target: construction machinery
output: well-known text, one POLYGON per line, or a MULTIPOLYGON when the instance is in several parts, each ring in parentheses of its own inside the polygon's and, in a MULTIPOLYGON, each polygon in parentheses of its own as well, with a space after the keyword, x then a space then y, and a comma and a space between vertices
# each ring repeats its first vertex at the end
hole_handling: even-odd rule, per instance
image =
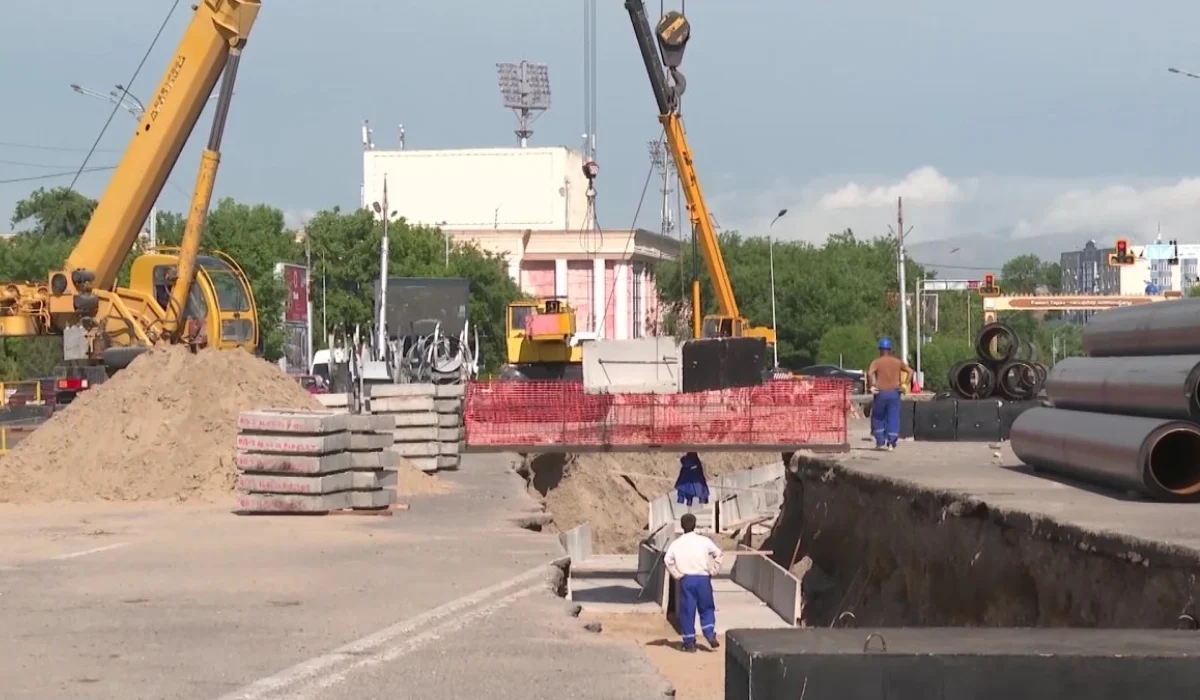
POLYGON ((11 282, 0 285, 0 331, 5 337, 61 335, 65 363, 58 385, 59 394, 69 397, 128 365, 137 355, 155 345, 184 343, 193 347, 256 350, 260 338, 255 297, 245 274, 234 260, 219 253, 200 253, 200 244, 220 158, 220 149, 241 54, 260 8, 260 0, 203 0, 195 5, 193 16, 86 229, 61 270, 50 272, 45 282, 11 282), (172 171, 219 79, 221 84, 208 140, 204 150, 180 247, 155 249, 134 258, 128 287, 117 287, 119 271, 136 243, 141 228, 172 171))
POLYGON ((769 347, 776 343, 775 328, 755 327, 741 315, 707 204, 701 189, 680 113, 680 101, 687 84, 679 69, 690 34, 690 24, 681 12, 666 12, 652 31, 642 0, 626 0, 625 3, 656 101, 667 144, 675 163, 688 208, 693 231, 693 258, 691 288, 693 339, 731 338, 761 338, 769 347), (697 255, 703 257, 716 298, 719 314, 702 317, 697 255))
POLYGON ((594 334, 577 332, 575 310, 562 298, 546 298, 539 300, 524 300, 511 303, 506 307, 506 363, 500 377, 511 380, 552 380, 583 381, 583 344, 594 338, 594 334))

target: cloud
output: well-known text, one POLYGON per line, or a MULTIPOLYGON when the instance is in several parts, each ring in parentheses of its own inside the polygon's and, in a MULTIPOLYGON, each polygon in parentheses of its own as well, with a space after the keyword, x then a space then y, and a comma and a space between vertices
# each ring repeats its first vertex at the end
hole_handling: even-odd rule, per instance
POLYGON ((1120 235, 1135 243, 1153 241, 1161 226, 1162 237, 1200 243, 1196 225, 1200 220, 1200 178, 1103 177, 1097 178, 1059 178, 982 175, 952 178, 927 165, 897 178, 880 176, 830 177, 801 184, 778 182, 758 192, 730 192, 714 198, 713 207, 727 227, 748 234, 766 231, 772 217, 783 206, 790 211, 770 229, 779 238, 820 243, 830 233, 850 228, 863 238, 881 235, 896 227, 896 198, 903 198, 904 227, 912 229, 905 243, 932 259, 944 259, 956 248, 952 258, 962 264, 992 265, 1021 252, 1032 252, 1055 261, 1059 253, 1079 248, 1090 239, 1107 244, 1120 235))
POLYGON ((284 212, 285 225, 290 229, 299 231, 316 215, 317 211, 313 209, 304 209, 302 210, 288 210, 284 212))

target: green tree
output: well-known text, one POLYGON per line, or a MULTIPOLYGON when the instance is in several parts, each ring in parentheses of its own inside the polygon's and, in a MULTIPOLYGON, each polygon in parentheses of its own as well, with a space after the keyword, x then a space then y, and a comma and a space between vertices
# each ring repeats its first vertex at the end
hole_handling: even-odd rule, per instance
POLYGON ((822 364, 831 364, 850 369, 864 370, 877 355, 878 338, 866 327, 859 325, 844 325, 831 328, 823 334, 819 342, 817 361, 822 364))
POLYGON ((61 187, 51 189, 39 188, 17 203, 10 223, 15 227, 28 223, 32 224, 31 233, 60 239, 75 238, 81 235, 97 205, 96 201, 88 198, 71 189, 61 187))
MULTIPOLYGON (((508 275, 506 262, 500 257, 483 251, 473 245, 455 244, 451 246, 448 267, 445 258, 445 240, 440 229, 410 225, 402 219, 389 223, 389 275, 396 277, 452 277, 468 279, 470 287, 468 319, 480 333, 483 365, 491 371, 503 363, 505 306, 521 296, 518 286, 508 275)), ((335 209, 320 212, 306 224, 306 232, 310 239, 314 273, 314 309, 324 308, 328 316, 318 327, 352 330, 356 324, 365 330, 370 326, 380 271, 379 258, 382 227, 366 209, 345 213, 335 209), (325 287, 325 299, 321 298, 321 286, 325 287)))

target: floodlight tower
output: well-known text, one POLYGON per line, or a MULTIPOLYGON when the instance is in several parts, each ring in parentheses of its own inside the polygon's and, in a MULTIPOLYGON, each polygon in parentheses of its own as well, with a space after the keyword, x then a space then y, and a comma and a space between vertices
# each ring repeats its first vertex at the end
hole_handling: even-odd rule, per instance
POLYGON ((519 139, 522 148, 527 147, 533 121, 550 107, 550 89, 547 65, 524 62, 517 63, 497 63, 498 81, 505 107, 512 109, 518 118, 518 128, 515 132, 519 139))
POLYGON ((671 158, 667 156, 664 142, 659 139, 647 142, 649 156, 653 167, 657 169, 661 177, 660 193, 662 197, 660 217, 660 231, 664 236, 669 234, 674 228, 673 214, 670 201, 670 195, 673 190, 671 186, 674 164, 671 158))

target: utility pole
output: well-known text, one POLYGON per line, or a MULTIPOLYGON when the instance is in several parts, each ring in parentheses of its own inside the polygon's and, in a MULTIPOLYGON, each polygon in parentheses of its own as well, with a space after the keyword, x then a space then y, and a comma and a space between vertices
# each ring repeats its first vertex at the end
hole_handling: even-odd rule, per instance
POLYGON ((906 262, 904 240, 905 234, 912 231, 911 227, 906 233, 904 226, 902 204, 902 197, 897 198, 897 227, 893 234, 897 236, 897 247, 900 319, 900 337, 901 351, 900 356, 903 361, 908 362, 908 317, 906 287, 906 262))
POLYGON ((378 353, 376 359, 381 360, 385 359, 387 346, 386 312, 387 292, 387 284, 389 265, 389 228, 390 218, 397 213, 389 208, 387 184, 387 179, 385 174, 383 181, 382 202, 373 202, 373 209, 383 217, 383 233, 380 246, 380 277, 379 304, 377 312, 377 333, 378 353))

